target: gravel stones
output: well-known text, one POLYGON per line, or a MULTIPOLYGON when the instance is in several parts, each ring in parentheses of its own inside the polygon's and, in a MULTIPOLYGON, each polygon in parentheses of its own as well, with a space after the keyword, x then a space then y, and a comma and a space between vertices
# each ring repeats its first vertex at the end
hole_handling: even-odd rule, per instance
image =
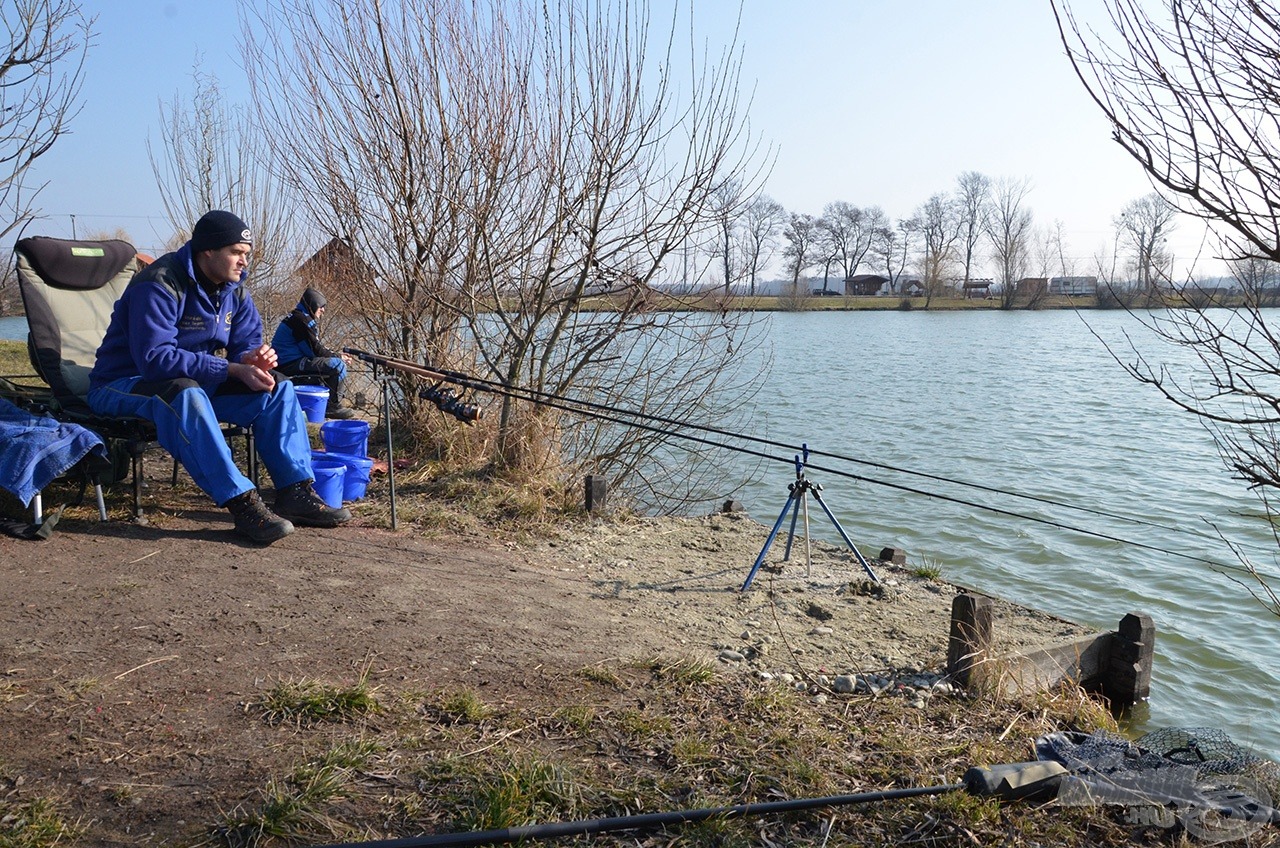
MULTIPOLYGON (((927 705, 930 698, 958 694, 943 677, 952 601, 959 587, 891 563, 872 560, 880 582, 870 580, 848 548, 813 539, 811 562, 805 563, 803 552, 783 562, 781 545, 774 546, 748 591, 740 590, 770 531, 743 512, 694 518, 639 518, 567 528, 555 539, 541 542, 543 557, 563 564, 555 570, 580 578, 586 602, 611 604, 625 627, 666 635, 675 651, 696 658, 699 654, 725 668, 824 697, 844 698, 902 696, 910 705, 927 705)), ((996 641, 1007 650, 1041 645, 1067 636, 1088 636, 1090 629, 1047 614, 996 600, 996 641)))

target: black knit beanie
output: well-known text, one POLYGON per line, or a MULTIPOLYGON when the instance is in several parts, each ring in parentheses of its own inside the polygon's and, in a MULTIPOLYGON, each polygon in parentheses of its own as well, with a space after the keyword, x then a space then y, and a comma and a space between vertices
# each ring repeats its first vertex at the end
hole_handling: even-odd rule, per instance
POLYGON ((300 299, 300 303, 309 314, 314 317, 319 309, 325 307, 327 302, 322 293, 316 289, 311 287, 307 287, 300 299))
POLYGON ((243 220, 231 212, 220 210, 213 210, 203 215, 194 226, 190 242, 192 252, 197 253, 207 250, 215 250, 229 245, 242 243, 252 245, 253 241, 250 229, 243 220))

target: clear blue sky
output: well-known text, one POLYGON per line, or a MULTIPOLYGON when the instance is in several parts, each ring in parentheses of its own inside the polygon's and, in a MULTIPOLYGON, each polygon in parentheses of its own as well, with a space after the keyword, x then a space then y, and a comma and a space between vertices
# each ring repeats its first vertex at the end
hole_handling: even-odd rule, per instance
MULTIPOLYGON (((1107 126, 1074 76, 1061 48, 1048 0, 790 0, 744 0, 741 39, 745 47, 744 84, 754 88, 752 126, 775 145, 778 156, 765 190, 791 211, 819 214, 826 203, 839 200, 862 206, 879 205, 895 219, 907 215, 934 192, 953 190, 957 175, 966 170, 1032 181, 1029 203, 1041 225, 1064 221, 1070 249, 1084 262, 1112 239, 1111 220, 1127 202, 1151 190, 1142 173, 1109 138, 1107 126)), ((83 110, 66 138, 40 163, 38 177, 50 183, 38 203, 48 217, 27 232, 69 236, 74 213, 78 235, 123 227, 143 250, 156 251, 169 236, 147 154, 147 139, 158 144, 159 103, 190 92, 192 67, 200 55, 203 69, 218 76, 230 100, 248 96, 239 57, 236 3, 225 0, 84 0, 85 9, 98 16, 99 38, 88 59, 83 110)), ((718 40, 729 37, 737 0, 694 0, 698 36, 718 40)), ((1200 245, 1194 222, 1185 222, 1170 241, 1180 266, 1200 245)), ((1099 0, 1075 0, 1080 13, 1088 16, 1099 0)))

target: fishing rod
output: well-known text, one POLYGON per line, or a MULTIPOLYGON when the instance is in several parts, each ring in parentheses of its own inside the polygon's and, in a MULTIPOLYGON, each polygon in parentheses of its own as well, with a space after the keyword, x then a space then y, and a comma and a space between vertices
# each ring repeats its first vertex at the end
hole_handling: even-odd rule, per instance
MULTIPOLYGON (((630 418, 661 418, 622 410, 612 410, 628 417, 597 410, 611 409, 603 405, 570 399, 554 400, 550 393, 506 387, 498 383, 442 369, 434 369, 408 361, 365 352, 354 348, 344 348, 344 352, 370 363, 438 381, 451 382, 462 387, 510 397, 613 423, 772 461, 793 464, 793 459, 655 426, 630 418)), ((1184 559, 1224 571, 1233 571, 1253 576, 1246 566, 1225 563, 1177 550, 1134 540, 971 500, 870 477, 852 472, 810 463, 807 467, 848 479, 973 508, 1003 516, 1040 524, 1099 539, 1184 559)), ((702 429, 737 438, 788 447, 784 444, 698 425, 689 425, 689 429, 702 429)), ((1169 531, 1180 532, 1179 528, 1167 527, 1169 531)))
MULTIPOLYGON (((474 390, 500 394, 535 403, 547 403, 543 399, 573 404, 576 408, 569 410, 587 415, 582 409, 594 409, 687 429, 693 429, 796 452, 806 448, 788 443, 716 427, 569 397, 541 390, 508 386, 502 383, 445 369, 429 369, 407 360, 346 348, 346 352, 372 363, 399 370, 417 369, 431 375, 431 379, 453 382, 474 390)), ((1132 524, 1190 536, 1204 541, 1221 542, 1220 538, 1200 531, 1041 496, 910 469, 839 453, 807 448, 810 455, 874 468, 1066 509, 1132 524)))
POLYGON ((444 413, 453 416, 465 424, 471 424, 482 418, 482 411, 477 405, 465 402, 450 389, 442 385, 445 381, 461 385, 465 388, 476 388, 463 381, 462 377, 451 372, 434 370, 410 361, 392 358, 359 350, 354 348, 344 347, 343 352, 374 365, 407 373, 427 379, 435 381, 435 385, 419 390, 419 397, 431 402, 444 413))
POLYGON ((840 795, 615 817, 539 824, 472 832, 464 832, 331 845, 323 848, 456 848, 634 830, 646 830, 673 825, 719 819, 802 811, 835 806, 847 806, 943 794, 964 790, 972 794, 1010 800, 1047 796, 1056 791, 1068 771, 1060 762, 1046 760, 968 769, 961 782, 927 787, 913 787, 840 795))

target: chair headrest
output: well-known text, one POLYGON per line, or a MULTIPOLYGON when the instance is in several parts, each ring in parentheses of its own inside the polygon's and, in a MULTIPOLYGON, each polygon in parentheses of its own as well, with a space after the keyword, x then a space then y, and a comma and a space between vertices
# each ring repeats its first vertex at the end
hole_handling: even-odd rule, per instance
POLYGON ((58 288, 91 290, 99 288, 116 276, 136 255, 136 247, 122 240, 78 241, 39 236, 33 236, 18 240, 14 251, 25 256, 32 267, 48 285, 58 288))

